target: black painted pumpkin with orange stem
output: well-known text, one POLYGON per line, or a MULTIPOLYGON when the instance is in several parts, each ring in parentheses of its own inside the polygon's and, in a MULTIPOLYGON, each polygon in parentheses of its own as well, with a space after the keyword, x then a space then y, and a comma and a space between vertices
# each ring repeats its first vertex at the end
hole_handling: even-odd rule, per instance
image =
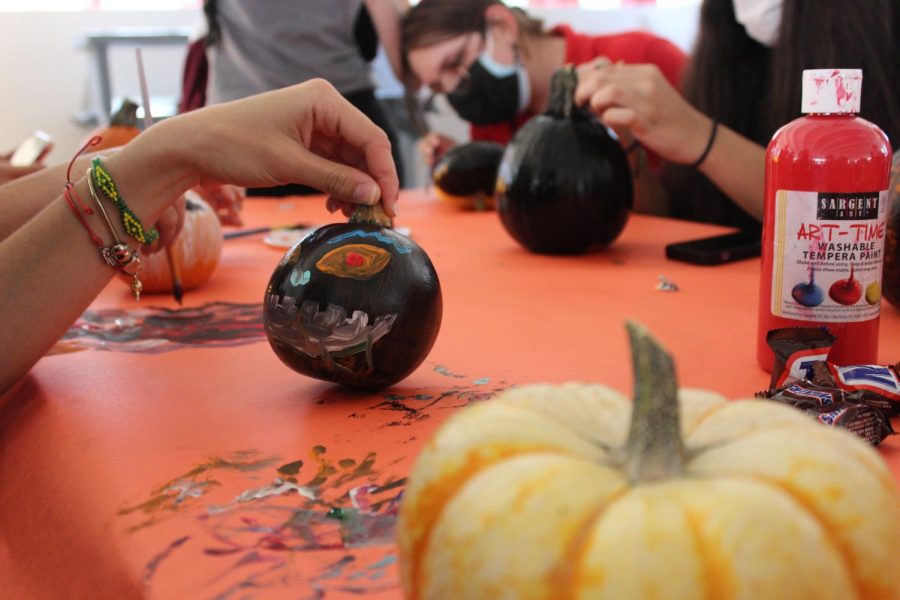
POLYGON ((460 209, 477 211, 492 210, 495 206, 494 192, 497 178, 497 171, 504 152, 504 147, 497 143, 486 141, 474 141, 456 146, 441 156, 434 167, 432 176, 438 198, 460 209))

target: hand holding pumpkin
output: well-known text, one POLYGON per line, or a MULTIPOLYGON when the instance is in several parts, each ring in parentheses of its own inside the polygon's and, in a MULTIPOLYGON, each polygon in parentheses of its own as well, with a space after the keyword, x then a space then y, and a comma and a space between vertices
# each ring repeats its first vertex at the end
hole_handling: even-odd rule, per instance
POLYGON ((619 132, 626 129, 645 146, 668 160, 678 163, 691 163, 700 156, 707 142, 710 128, 710 119, 687 102, 655 65, 635 65, 611 64, 602 68, 578 68, 579 81, 575 96, 575 102, 590 109, 608 126, 619 132))
POLYGON ((598 69, 587 69, 579 72, 579 82, 575 95, 576 104, 586 106, 608 126, 620 132, 625 128, 647 149, 672 162, 690 165, 704 155, 701 168, 704 174, 737 204, 760 221, 762 217, 765 148, 725 126, 719 126, 714 138, 712 120, 687 102, 654 65, 633 65, 614 64, 598 69), (710 142, 710 152, 704 152, 710 142))
POLYGON ((387 135, 347 101, 325 80, 312 80, 301 84, 233 102, 213 106, 161 122, 134 140, 121 153, 130 155, 130 151, 154 154, 164 146, 176 161, 173 167, 192 184, 230 184, 246 187, 268 187, 293 183, 302 183, 324 191, 339 201, 354 204, 374 204, 381 200, 387 214, 394 217, 399 185, 387 135))
MULTIPOLYGON (((162 229, 176 231, 181 218, 177 208, 164 218, 164 214, 192 186, 209 183, 261 187, 300 182, 326 191, 340 202, 374 204, 381 202, 387 214, 394 216, 399 184, 387 135, 322 80, 315 80, 269 93, 199 110, 159 122, 115 152, 106 153, 104 164, 129 208, 148 226, 163 218, 162 229)), ((32 366, 71 325, 117 272, 97 257, 97 249, 63 198, 61 187, 67 164, 30 177, 27 182, 0 187, 0 286, 5 292, 0 299, 0 319, 6 326, 0 340, 0 356, 14 358, 0 362, 0 392, 6 390, 32 366), (34 303, 33 291, 61 273, 66 273, 52 303, 34 303)), ((86 157, 76 161, 73 184, 80 198, 91 197, 83 170, 86 157)), ((90 215, 95 230, 104 231, 101 216, 90 215)))

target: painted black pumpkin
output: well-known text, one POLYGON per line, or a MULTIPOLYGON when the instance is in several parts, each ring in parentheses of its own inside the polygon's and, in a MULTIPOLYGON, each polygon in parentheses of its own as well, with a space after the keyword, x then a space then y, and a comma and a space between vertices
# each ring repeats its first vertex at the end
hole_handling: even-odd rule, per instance
POLYGON ((626 224, 633 202, 633 185, 628 161, 620 144, 596 118, 572 103, 577 80, 574 68, 568 66, 554 73, 549 108, 544 114, 534 117, 519 130, 505 150, 498 173, 497 190, 498 211, 504 226, 514 239, 533 252, 553 254, 582 254, 592 247, 606 246, 616 239, 626 224))
POLYGON ((432 177, 439 198, 465 210, 486 210, 495 208, 494 193, 498 168, 504 152, 504 146, 493 142, 475 141, 456 146, 444 154, 434 166, 432 177))
POLYGON ((353 387, 374 389, 389 386, 405 378, 419 366, 431 349, 439 331, 442 314, 442 298, 439 280, 428 256, 415 242, 391 229, 390 221, 379 208, 359 207, 349 223, 328 225, 318 229, 287 252, 275 270, 268 284, 264 301, 264 327, 273 350, 286 365, 303 374, 353 387))

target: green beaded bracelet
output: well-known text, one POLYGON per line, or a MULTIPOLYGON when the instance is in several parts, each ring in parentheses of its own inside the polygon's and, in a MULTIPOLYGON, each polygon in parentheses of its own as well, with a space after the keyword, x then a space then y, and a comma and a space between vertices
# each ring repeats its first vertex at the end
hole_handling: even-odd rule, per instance
POLYGON ((149 244, 158 239, 159 233, 154 227, 145 231, 140 219, 127 205, 120 195, 110 174, 103 168, 100 158, 93 158, 91 172, 94 183, 109 200, 113 202, 120 212, 122 224, 127 234, 141 244, 149 244))

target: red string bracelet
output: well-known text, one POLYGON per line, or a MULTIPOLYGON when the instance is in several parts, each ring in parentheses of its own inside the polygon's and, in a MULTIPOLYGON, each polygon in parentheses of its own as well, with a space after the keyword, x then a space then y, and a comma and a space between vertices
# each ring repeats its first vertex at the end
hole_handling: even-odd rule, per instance
POLYGON ((90 206, 85 203, 78 193, 71 179, 71 171, 76 159, 82 154, 91 146, 98 144, 102 140, 101 136, 93 136, 73 157, 68 166, 66 174, 66 181, 64 186, 63 195, 67 204, 77 219, 87 231, 93 243, 102 250, 104 246, 103 241, 92 229, 82 214, 92 215, 94 211, 90 206), (81 211, 76 204, 80 205, 81 211))

